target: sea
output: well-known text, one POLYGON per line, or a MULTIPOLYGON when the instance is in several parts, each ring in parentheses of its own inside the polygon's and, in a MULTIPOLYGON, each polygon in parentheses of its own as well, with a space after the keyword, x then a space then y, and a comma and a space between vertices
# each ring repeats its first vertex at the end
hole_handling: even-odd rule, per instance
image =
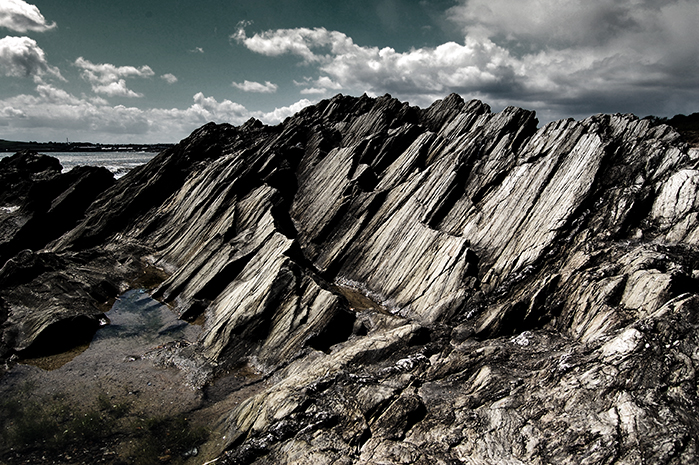
MULTIPOLYGON (((76 166, 99 166, 104 167, 111 171, 117 179, 123 176, 132 169, 146 163, 152 159, 158 153, 152 152, 147 152, 103 151, 101 152, 45 152, 45 154, 58 158, 63 168, 63 172, 67 172, 76 166)), ((11 155, 14 153, 0 153, 0 159, 11 155)))

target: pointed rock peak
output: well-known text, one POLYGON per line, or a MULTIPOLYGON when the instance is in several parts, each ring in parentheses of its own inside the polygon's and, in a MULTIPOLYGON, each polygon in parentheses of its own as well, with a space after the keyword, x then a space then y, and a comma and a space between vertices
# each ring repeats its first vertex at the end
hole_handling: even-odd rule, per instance
POLYGON ((341 94, 337 94, 329 100, 324 100, 313 106, 308 107, 297 114, 298 117, 309 118, 314 118, 313 114, 319 114, 327 121, 348 121, 377 109, 386 109, 389 111, 399 111, 402 105, 401 102, 387 94, 378 98, 370 97, 366 93, 359 97, 348 96, 341 94))
POLYGON ((387 111, 396 111, 394 112, 406 111, 410 106, 407 102, 403 102, 393 97, 388 93, 384 95, 375 99, 375 107, 384 109, 387 111))
POLYGON ((251 118, 247 121, 242 125, 241 125, 240 129, 244 131, 252 131, 258 129, 260 129, 264 127, 264 123, 263 122, 255 118, 251 118))
POLYGON ((387 93, 375 99, 377 103, 382 103, 395 101, 399 103, 402 103, 397 100, 398 99, 393 98, 390 94, 387 93))
POLYGON ((477 99, 472 99, 464 105, 464 111, 481 114, 491 113, 491 107, 487 104, 477 99))
POLYGON ((194 135, 205 133, 210 131, 217 127, 217 123, 213 122, 209 122, 192 132, 193 133, 189 136, 196 136, 194 135))
POLYGON ((344 119, 347 114, 356 112, 355 108, 357 107, 361 108, 364 96, 359 98, 350 96, 346 96, 340 93, 336 95, 329 100, 324 100, 313 106, 306 109, 308 111, 307 115, 310 116, 316 112, 322 112, 322 117, 332 121, 338 121, 344 119))
POLYGON ((439 100, 434 103, 433 106, 438 106, 444 108, 462 108, 465 102, 461 96, 455 93, 451 93, 446 97, 442 100, 439 100))
POLYGON ((350 96, 346 96, 341 93, 339 93, 337 94, 328 100, 329 103, 338 103, 349 98, 353 98, 350 96))
POLYGON ((218 124, 210 122, 192 132, 188 137, 184 139, 178 144, 166 152, 177 158, 184 158, 192 160, 197 159, 215 158, 221 154, 221 142, 230 137, 238 131, 239 129, 227 123, 218 124))
POLYGON ((226 123, 222 124, 218 124, 213 122, 209 122, 199 128, 195 130, 186 138, 181 141, 179 145, 185 144, 186 145, 203 140, 208 139, 213 135, 215 136, 221 129, 225 129, 232 128, 232 126, 226 123))
POLYGON ((438 132, 443 126, 449 122, 464 109, 465 103, 463 99, 458 94, 451 94, 442 100, 437 100, 429 107, 421 112, 420 119, 420 123, 428 127, 431 131, 438 132))

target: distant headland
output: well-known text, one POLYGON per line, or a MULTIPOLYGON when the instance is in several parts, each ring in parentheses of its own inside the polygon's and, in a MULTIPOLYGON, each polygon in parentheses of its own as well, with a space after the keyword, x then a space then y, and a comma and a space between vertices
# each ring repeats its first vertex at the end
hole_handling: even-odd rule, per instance
POLYGON ((9 141, 0 139, 0 152, 8 152, 12 153, 24 150, 31 150, 39 152, 112 152, 116 151, 131 152, 160 152, 175 145, 173 144, 102 144, 86 142, 38 142, 32 141, 28 142, 14 141, 9 141))

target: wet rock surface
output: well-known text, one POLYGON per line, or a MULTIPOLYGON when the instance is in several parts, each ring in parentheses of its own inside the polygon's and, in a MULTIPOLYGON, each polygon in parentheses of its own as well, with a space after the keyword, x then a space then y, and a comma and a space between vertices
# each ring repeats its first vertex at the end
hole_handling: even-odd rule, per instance
POLYGON ((168 276, 153 292, 184 320, 205 322, 200 336, 191 344, 173 344, 151 352, 153 363, 181 368, 185 380, 216 400, 207 407, 216 436, 207 449, 207 459, 223 463, 430 463, 691 463, 697 461, 697 405, 699 237, 699 152, 670 127, 627 115, 597 115, 582 121, 564 120, 538 127, 534 113, 513 107, 493 114, 486 104, 452 95, 422 111, 393 99, 339 96, 310 107, 272 128, 253 120, 240 127, 209 124, 105 189, 66 230, 37 244, 33 251, 14 251, 0 270, 0 317, 4 360, 23 352, 57 320, 99 317, 99 306, 153 268, 168 276))

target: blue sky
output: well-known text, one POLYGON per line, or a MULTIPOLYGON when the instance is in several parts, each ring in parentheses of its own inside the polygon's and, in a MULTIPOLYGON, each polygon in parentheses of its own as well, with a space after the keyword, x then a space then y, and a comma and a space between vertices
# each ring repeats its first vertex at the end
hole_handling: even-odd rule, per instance
POLYGON ((487 102, 496 111, 510 104, 534 110, 542 122, 568 117, 581 118, 599 112, 667 116, 699 112, 699 3, 695 0, 600 0, 585 2, 569 0, 346 0, 342 2, 247 0, 61 0, 0 0, 0 138, 14 140, 74 140, 109 143, 176 142, 207 121, 241 124, 252 117, 274 125, 305 106, 338 93, 380 95, 387 93, 422 108, 452 92, 487 102))

